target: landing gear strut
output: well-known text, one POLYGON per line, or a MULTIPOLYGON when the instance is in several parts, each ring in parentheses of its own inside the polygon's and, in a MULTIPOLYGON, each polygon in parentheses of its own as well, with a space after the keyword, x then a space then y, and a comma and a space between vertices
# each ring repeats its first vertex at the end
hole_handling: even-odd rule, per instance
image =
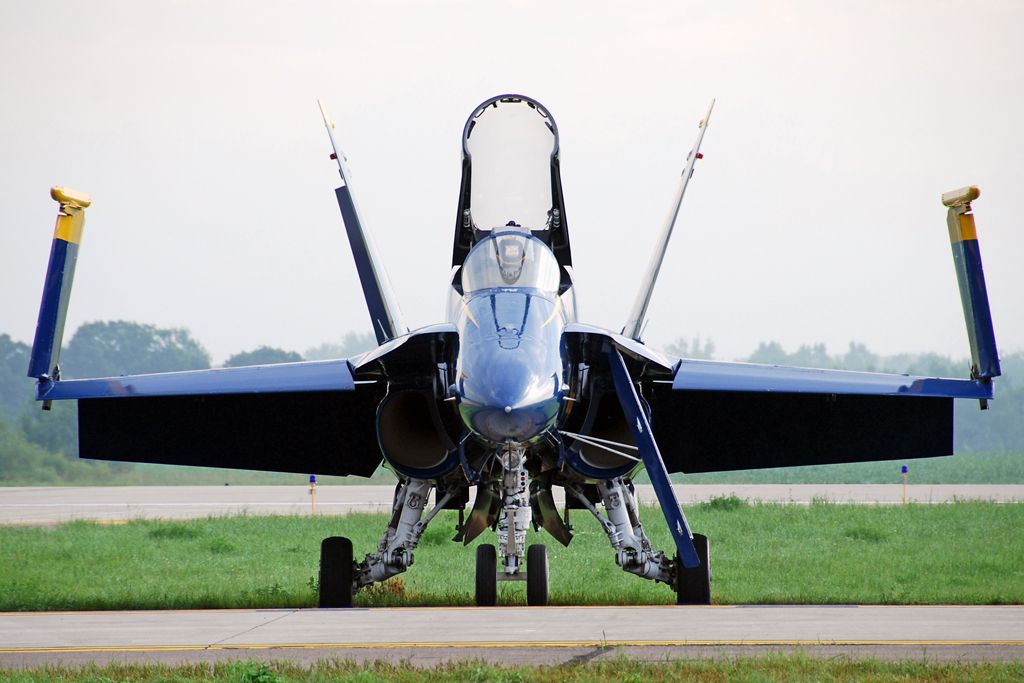
POLYGON ((428 514, 421 520, 433 483, 426 480, 408 478, 402 480, 396 488, 391 519, 375 553, 367 554, 362 562, 354 563, 351 540, 343 537, 332 537, 324 540, 321 547, 320 580, 320 607, 352 607, 352 597, 358 589, 403 572, 414 563, 413 552, 427 526, 434 517, 459 492, 457 487, 451 487, 428 514))
POLYGON ((603 527, 616 554, 615 561, 623 570, 647 579, 667 584, 677 592, 677 604, 711 604, 710 581, 711 577, 707 538, 699 534, 693 534, 693 542, 700 560, 700 566, 692 569, 686 568, 678 557, 671 559, 662 551, 654 551, 639 519, 637 502, 632 485, 621 477, 601 482, 598 487, 607 516, 603 515, 577 487, 566 487, 567 495, 572 495, 584 505, 603 527))

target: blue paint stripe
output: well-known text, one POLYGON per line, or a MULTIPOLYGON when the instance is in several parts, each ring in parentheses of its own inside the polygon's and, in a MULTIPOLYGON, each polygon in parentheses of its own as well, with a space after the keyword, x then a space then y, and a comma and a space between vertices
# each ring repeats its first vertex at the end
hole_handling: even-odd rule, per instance
POLYGON ((972 239, 953 243, 952 248, 973 360, 977 363, 979 376, 986 378, 998 377, 1001 373, 980 252, 979 240, 972 239))
POLYGON ((992 398, 992 385, 988 383, 966 379, 921 377, 917 376, 821 369, 799 368, 758 364, 684 359, 680 362, 673 380, 673 390, 733 391, 830 394, 853 395, 877 395, 964 398, 992 398))
POLYGON ((95 398, 106 398, 233 394, 310 392, 315 391, 351 391, 355 388, 350 364, 345 360, 310 361, 272 365, 136 375, 106 378, 59 381, 39 388, 38 398, 49 400, 95 398))
POLYGON ((28 372, 28 376, 36 378, 50 374, 59 357, 65 319, 72 286, 75 266, 77 260, 78 246, 61 239, 53 239, 42 296, 28 372))

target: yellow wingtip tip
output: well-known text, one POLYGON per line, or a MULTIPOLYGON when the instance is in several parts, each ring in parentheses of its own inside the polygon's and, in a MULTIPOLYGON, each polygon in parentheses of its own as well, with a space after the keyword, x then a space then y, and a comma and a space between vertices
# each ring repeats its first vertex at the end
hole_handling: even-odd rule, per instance
POLYGON ((980 195, 980 188, 972 185, 963 187, 956 190, 950 191, 942 194, 941 199, 942 203, 948 207, 953 207, 968 204, 977 199, 980 195))
POLYGON ((79 208, 86 208, 90 206, 92 202, 91 196, 83 192, 60 186, 52 186, 50 192, 51 198, 63 205, 71 206, 79 208))

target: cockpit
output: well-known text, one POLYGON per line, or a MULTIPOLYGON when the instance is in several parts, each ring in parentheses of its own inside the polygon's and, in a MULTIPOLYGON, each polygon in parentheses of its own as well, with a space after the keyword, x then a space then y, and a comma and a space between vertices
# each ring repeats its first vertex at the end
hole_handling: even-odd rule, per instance
POLYGON ((534 289, 556 295, 559 289, 560 271, 558 262, 551 250, 539 239, 527 233, 516 230, 502 230, 488 236, 475 245, 464 261, 461 276, 462 289, 467 295, 475 291, 498 288, 523 288, 534 289))

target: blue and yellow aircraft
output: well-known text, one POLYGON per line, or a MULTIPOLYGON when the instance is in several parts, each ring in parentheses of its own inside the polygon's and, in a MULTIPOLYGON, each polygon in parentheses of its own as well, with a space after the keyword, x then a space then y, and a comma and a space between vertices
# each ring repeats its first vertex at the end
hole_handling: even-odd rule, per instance
POLYGON ((646 311, 710 115, 710 107, 683 169, 668 218, 632 309, 618 333, 578 321, 567 215, 561 183, 558 127, 546 108, 528 96, 499 95, 477 106, 463 128, 461 184, 456 218, 446 323, 409 331, 354 200, 344 156, 334 140, 333 123, 322 112, 343 183, 335 190, 379 347, 350 359, 92 379, 61 380, 58 358, 88 197, 59 187, 51 190, 60 207, 30 365, 44 409, 54 400, 77 400, 81 458, 336 475, 370 476, 383 461, 398 477, 392 516, 377 548, 358 561, 347 537, 326 538, 320 548, 320 605, 350 607, 357 590, 407 570, 426 526, 442 508, 460 511, 456 541, 467 544, 489 529, 497 532, 497 544, 477 545, 475 594, 478 605, 495 605, 498 580, 525 580, 529 605, 548 602, 548 563, 545 545, 526 543, 531 525, 569 546, 568 508, 590 511, 606 532, 621 569, 672 587, 680 604, 711 602, 708 539, 691 532, 669 481, 670 474, 948 455, 953 451, 953 398, 979 399, 984 408, 1000 372, 970 201, 979 196, 975 187, 943 195, 974 365, 968 380, 678 359, 651 349, 641 341, 646 311), (646 469, 675 542, 673 549, 654 549, 641 523, 632 478, 646 469), (557 510, 552 489, 565 489, 565 512, 557 510), (473 488, 477 492, 468 517, 464 513, 473 488))

